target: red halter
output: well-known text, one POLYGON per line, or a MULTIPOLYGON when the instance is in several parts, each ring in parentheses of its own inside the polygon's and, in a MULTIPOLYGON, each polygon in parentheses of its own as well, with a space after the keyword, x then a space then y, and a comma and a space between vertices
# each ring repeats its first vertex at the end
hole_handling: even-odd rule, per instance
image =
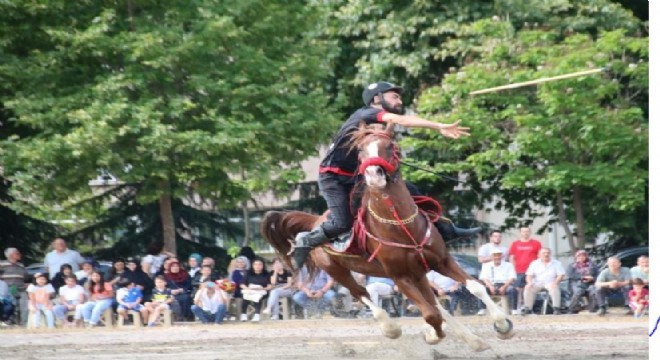
MULTIPOLYGON (((370 157, 361 162, 359 169, 359 174, 363 175, 367 167, 372 166, 380 166, 385 170, 388 175, 393 175, 397 171, 399 162, 398 150, 398 146, 394 145, 394 148, 392 152, 392 159, 389 161, 381 157, 370 157)), ((374 136, 385 138, 390 141, 392 140, 389 136, 382 134, 374 134, 374 136)))
POLYGON ((367 167, 372 166, 379 166, 383 168, 388 174, 393 174, 396 170, 397 167, 381 157, 370 157, 361 163, 359 169, 359 174, 363 175, 367 167))

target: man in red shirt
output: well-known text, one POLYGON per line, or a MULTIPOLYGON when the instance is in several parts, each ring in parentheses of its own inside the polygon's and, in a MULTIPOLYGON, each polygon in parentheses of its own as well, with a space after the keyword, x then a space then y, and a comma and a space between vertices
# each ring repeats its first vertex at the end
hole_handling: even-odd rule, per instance
MULTIPOLYGON (((519 296, 523 293, 522 289, 525 287, 526 283, 525 279, 527 270, 531 262, 537 259, 538 253, 542 246, 542 244, 537 240, 531 238, 531 232, 529 227, 520 227, 520 239, 516 240, 510 245, 509 254, 509 262, 513 264, 517 275, 516 286, 519 296)), ((522 305, 522 301, 517 301, 517 304, 512 304, 512 309, 517 309, 518 305, 522 305)))

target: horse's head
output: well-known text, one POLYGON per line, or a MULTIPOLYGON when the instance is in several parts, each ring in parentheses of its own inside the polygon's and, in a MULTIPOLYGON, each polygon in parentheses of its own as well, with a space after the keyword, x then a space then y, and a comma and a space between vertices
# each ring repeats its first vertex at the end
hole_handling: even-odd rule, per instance
POLYGON ((363 125, 353 134, 352 143, 359 151, 358 159, 360 163, 359 171, 364 177, 367 187, 383 190, 389 181, 396 181, 399 168, 399 150, 398 146, 394 140, 393 124, 389 123, 384 129, 381 125, 376 124, 367 126, 363 125))

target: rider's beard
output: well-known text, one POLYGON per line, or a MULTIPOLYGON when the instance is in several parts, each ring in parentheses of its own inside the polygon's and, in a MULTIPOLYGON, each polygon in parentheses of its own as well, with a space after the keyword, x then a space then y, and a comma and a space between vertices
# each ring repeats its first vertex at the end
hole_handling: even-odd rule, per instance
POLYGON ((389 102, 383 99, 382 102, 382 108, 387 111, 395 114, 402 115, 404 114, 404 110, 402 105, 396 106, 394 106, 389 102))

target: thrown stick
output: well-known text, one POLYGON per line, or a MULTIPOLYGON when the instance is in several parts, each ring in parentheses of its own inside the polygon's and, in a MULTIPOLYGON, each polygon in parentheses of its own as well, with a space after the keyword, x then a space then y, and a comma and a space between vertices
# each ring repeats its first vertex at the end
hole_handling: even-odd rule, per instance
POLYGON ((577 72, 539 79, 511 84, 490 88, 474 91, 470 92, 470 95, 476 95, 494 92, 522 87, 535 85, 547 82, 560 80, 577 77, 595 74, 603 72, 607 70, 607 68, 599 68, 583 71, 577 72))

